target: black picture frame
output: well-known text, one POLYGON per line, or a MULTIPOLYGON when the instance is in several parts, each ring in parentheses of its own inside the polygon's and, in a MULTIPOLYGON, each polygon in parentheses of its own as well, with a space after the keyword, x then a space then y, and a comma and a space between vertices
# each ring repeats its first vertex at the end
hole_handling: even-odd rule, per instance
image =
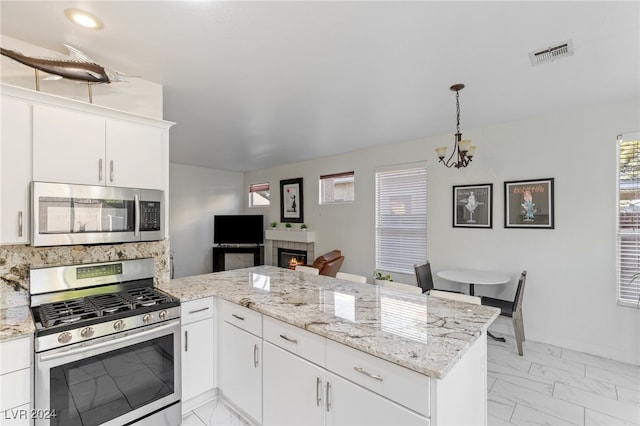
POLYGON ((524 228, 547 229, 554 229, 555 225, 554 220, 554 178, 544 178, 515 181, 504 181, 504 192, 505 196, 504 205, 504 228, 524 228))
POLYGON ((303 206, 303 178, 280 180, 280 217, 282 223, 290 222, 295 223, 304 223, 303 206))
POLYGON ((454 228, 479 228, 492 229, 493 203, 493 183, 485 183, 487 184, 465 185, 453 186, 453 212, 452 216, 454 228))

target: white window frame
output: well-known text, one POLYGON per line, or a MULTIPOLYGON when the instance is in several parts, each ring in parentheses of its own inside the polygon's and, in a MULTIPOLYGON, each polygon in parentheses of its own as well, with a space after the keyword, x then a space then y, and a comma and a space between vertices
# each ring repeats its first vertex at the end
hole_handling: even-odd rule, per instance
POLYGON ((271 203, 270 196, 270 182, 265 182, 263 183, 257 183, 249 185, 248 194, 248 208, 262 208, 269 207, 271 203), (267 199, 269 203, 263 204, 253 204, 253 193, 263 192, 264 190, 269 191, 269 197, 262 197, 267 199))
POLYGON ((640 275, 632 282, 632 277, 640 272, 640 132, 618 135, 616 146, 616 159, 617 163, 616 172, 616 296, 618 305, 640 308, 640 275), (624 155, 623 144, 632 150, 633 160, 623 163, 620 155, 624 155), (627 176, 631 173, 637 175, 635 179, 622 179, 627 176))
POLYGON ((375 172, 375 260, 376 270, 414 275, 414 264, 420 264, 425 262, 427 258, 427 179, 426 162, 420 162, 378 167, 375 172))
POLYGON ((349 203, 354 202, 355 198, 355 171, 349 171, 347 172, 343 172, 324 175, 321 175, 319 179, 319 204, 332 204, 349 203), (325 192, 325 182, 329 180, 333 181, 334 185, 336 180, 340 180, 342 179, 346 180, 350 180, 353 182, 354 188, 353 198, 349 199, 327 200, 325 192))

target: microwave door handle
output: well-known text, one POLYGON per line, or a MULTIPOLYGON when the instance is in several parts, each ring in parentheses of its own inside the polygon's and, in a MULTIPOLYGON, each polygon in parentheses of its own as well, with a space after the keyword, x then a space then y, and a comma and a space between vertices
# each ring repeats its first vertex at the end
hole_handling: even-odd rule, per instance
POLYGON ((139 195, 135 193, 134 197, 135 211, 135 219, 134 236, 137 236, 136 237, 140 235, 140 202, 139 195))

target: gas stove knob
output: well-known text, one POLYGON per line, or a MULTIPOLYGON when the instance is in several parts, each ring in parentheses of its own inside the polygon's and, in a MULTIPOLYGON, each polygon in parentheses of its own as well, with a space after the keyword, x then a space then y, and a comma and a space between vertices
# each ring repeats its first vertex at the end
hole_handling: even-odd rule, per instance
POLYGON ((113 325, 113 327, 114 329, 119 331, 124 329, 126 325, 124 321, 122 320, 117 320, 113 325))
POLYGON ((144 323, 149 323, 153 318, 152 314, 145 314, 142 319, 144 323))
POLYGON ((159 314, 159 318, 162 320, 164 320, 168 318, 169 314, 167 310, 162 310, 159 314))
POLYGON ((94 331, 92 327, 86 327, 81 330, 81 337, 85 338, 89 338, 93 336, 94 335, 94 331))
POLYGON ((64 333, 59 334, 57 339, 59 343, 64 344, 65 344, 71 341, 72 337, 71 333, 67 332, 62 332, 64 333))

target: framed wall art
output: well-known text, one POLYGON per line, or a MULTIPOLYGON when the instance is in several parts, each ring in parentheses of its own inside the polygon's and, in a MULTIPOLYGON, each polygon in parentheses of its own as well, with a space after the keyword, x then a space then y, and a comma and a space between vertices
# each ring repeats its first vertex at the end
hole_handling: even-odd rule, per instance
POLYGON ((303 178, 295 178, 297 179, 280 180, 280 210, 281 222, 285 223, 287 222, 300 223, 304 223, 303 214, 303 178))
POLYGON ((478 228, 492 228, 492 206, 493 202, 492 189, 493 184, 481 184, 477 185, 471 185, 453 186, 453 227, 478 228))
POLYGON ((505 228, 529 228, 554 229, 554 178, 546 178, 544 179, 539 179, 505 182, 505 228))

